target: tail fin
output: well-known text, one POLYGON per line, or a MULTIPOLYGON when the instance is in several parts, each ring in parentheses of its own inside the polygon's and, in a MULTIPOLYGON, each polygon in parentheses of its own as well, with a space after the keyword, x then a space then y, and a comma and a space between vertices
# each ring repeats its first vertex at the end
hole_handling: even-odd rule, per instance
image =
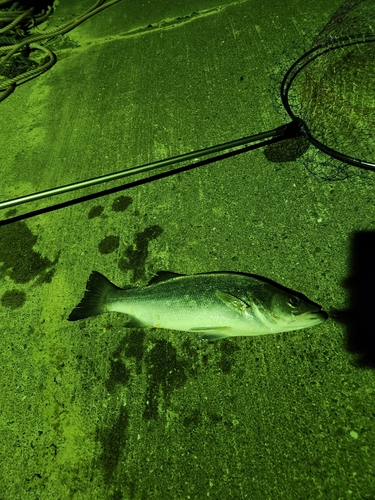
POLYGON ((97 271, 92 271, 90 276, 86 285, 86 290, 82 299, 78 305, 72 311, 67 319, 70 321, 74 321, 101 314, 106 311, 106 301, 108 293, 111 291, 119 290, 119 288, 110 282, 107 278, 97 271))

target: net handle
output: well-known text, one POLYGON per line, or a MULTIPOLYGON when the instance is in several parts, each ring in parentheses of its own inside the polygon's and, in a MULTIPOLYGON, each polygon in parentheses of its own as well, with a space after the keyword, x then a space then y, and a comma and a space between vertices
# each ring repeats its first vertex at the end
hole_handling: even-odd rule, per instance
POLYGON ((253 149, 264 146, 266 138, 276 142, 298 135, 300 131, 295 121, 270 130, 217 145, 190 152, 169 158, 115 172, 69 184, 11 199, 0 202, 0 210, 39 200, 109 182, 124 178, 129 176, 154 170, 183 162, 190 161, 194 162, 199 158, 215 154, 223 151, 234 150, 240 146, 254 144, 253 149))

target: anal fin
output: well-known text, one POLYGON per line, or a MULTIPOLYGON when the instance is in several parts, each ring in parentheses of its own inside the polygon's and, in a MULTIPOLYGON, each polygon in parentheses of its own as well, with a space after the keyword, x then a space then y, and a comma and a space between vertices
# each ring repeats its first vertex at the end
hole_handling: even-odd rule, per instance
POLYGON ((232 336, 230 335, 231 328, 228 326, 221 326, 219 327, 198 327, 190 328, 189 331, 194 332, 201 332, 200 339, 204 341, 209 341, 211 342, 232 336))
POLYGON ((223 333, 221 333, 207 332, 199 336, 201 341, 212 342, 226 338, 230 337, 231 336, 223 333))

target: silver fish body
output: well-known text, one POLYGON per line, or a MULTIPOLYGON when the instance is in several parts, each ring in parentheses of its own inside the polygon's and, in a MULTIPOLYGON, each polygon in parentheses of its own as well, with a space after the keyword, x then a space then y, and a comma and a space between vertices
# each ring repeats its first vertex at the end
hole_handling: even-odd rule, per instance
POLYGON ((292 292, 265 279, 246 274, 227 272, 218 272, 189 275, 179 275, 167 272, 159 272, 147 286, 122 290, 113 284, 97 271, 93 271, 87 283, 84 297, 67 319, 73 321, 107 312, 121 312, 129 317, 126 327, 159 328, 192 332, 200 332, 205 339, 212 340, 233 336, 251 336, 303 329, 320 323, 329 317, 319 307, 300 294, 292 292))

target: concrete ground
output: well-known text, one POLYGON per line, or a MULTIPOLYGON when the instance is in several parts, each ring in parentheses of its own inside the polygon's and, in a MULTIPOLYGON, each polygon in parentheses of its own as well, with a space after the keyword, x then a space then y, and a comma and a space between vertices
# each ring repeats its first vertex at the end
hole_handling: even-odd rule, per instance
MULTIPOLYGON (((137 499, 366 500, 375 499, 375 464, 374 371, 369 361, 360 368, 349 342, 350 331, 337 312, 350 306, 348 282, 355 233, 374 230, 374 186, 352 181, 328 183, 311 176, 300 161, 270 162, 260 149, 143 183, 146 174, 0 211, 0 322, 1 328, 0 499, 137 499), (243 271, 262 275, 303 293, 332 313, 328 321, 311 329, 266 336, 242 337, 204 344, 193 334, 162 330, 124 329, 125 316, 115 313, 73 323, 65 320, 82 295, 92 269, 100 271, 119 286, 144 285, 160 269, 189 274, 213 270, 243 271), (101 197, 87 196, 118 186, 101 197), (63 203, 86 195, 78 204, 63 203)), ((128 2, 124 0, 104 10, 49 45, 57 55, 57 63, 47 73, 19 86, 1 105, 0 201, 166 158, 276 127, 289 120, 280 112, 274 76, 286 71, 286 54, 302 53, 342 2, 333 1, 217 0, 128 2)), ((49 26, 58 25, 89 7, 92 1, 58 3, 49 26)))

